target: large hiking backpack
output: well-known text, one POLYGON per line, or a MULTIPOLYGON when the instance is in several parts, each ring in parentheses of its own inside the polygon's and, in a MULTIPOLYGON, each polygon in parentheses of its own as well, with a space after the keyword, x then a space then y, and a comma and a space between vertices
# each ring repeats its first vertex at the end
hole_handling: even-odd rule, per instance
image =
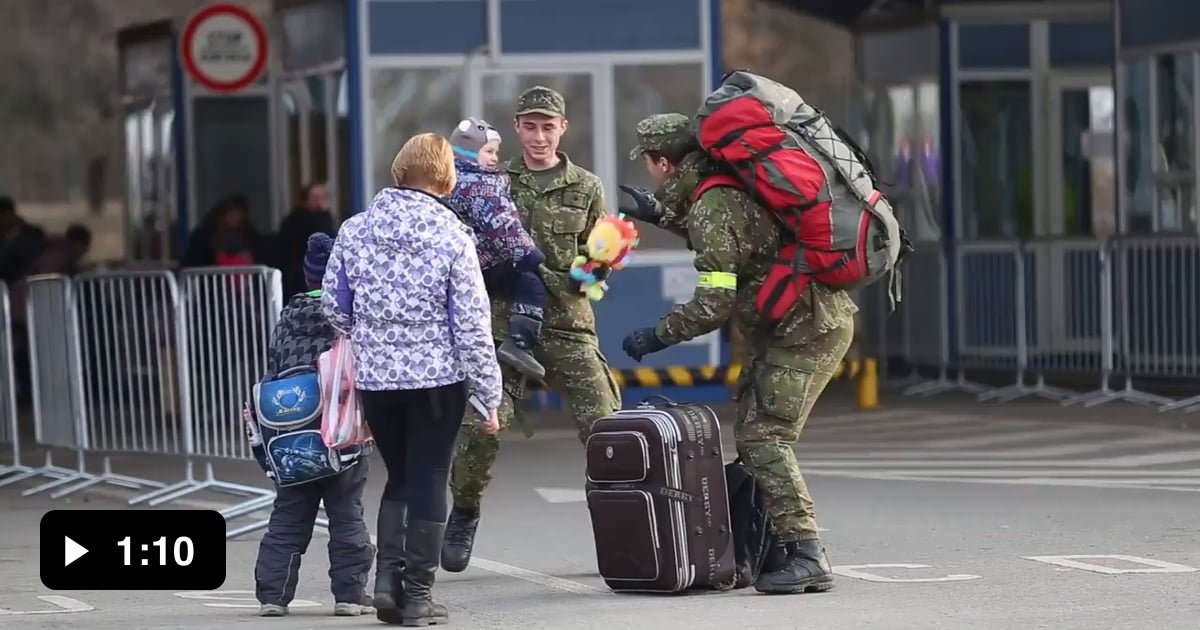
POLYGON ((879 191, 865 155, 818 110, 805 102, 794 90, 772 80, 744 71, 737 71, 725 76, 721 86, 707 97, 696 116, 697 139, 705 152, 734 175, 715 175, 702 182, 693 194, 695 199, 714 186, 735 186, 745 191, 769 211, 788 229, 793 240, 783 247, 758 296, 758 309, 770 322, 782 319, 813 279, 836 289, 850 289, 869 285, 888 275, 890 281, 889 294, 893 302, 899 300, 896 265, 908 246, 888 200, 879 191))

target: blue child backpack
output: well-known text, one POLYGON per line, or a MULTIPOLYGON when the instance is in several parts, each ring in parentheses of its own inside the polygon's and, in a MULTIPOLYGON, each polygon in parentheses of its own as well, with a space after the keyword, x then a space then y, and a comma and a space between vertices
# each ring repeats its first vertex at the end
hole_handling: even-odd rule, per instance
POLYGON ((326 446, 321 435, 322 395, 318 370, 314 367, 302 366, 283 371, 277 376, 265 378, 254 386, 252 396, 253 411, 261 437, 266 463, 270 468, 276 483, 281 487, 297 485, 336 475, 356 464, 364 449, 359 445, 336 450, 326 446))

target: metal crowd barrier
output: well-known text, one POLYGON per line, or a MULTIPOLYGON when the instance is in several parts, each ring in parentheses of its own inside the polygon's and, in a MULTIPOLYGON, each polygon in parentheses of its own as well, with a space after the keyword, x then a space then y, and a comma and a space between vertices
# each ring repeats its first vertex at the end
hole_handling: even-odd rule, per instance
POLYGON ((33 469, 22 464, 20 443, 15 370, 15 350, 12 333, 13 320, 8 288, 4 282, 0 280, 0 386, 3 392, 0 396, 0 446, 8 445, 11 449, 11 463, 7 465, 0 465, 0 478, 9 475, 27 473, 33 469))
POLYGON ((1200 395, 1178 401, 1134 388, 1134 378, 1200 378, 1200 250, 1200 239, 1185 237, 1119 238, 1108 242, 1091 239, 968 242, 954 245, 953 294, 941 243, 919 243, 904 264, 904 300, 898 313, 878 328, 900 339, 885 339, 881 344, 913 368, 913 374, 902 382, 908 395, 930 395, 956 390, 977 395, 978 399, 1005 402, 1031 396, 1090 407, 1116 401, 1190 412, 1200 410, 1200 395), (1096 390, 1080 393, 1047 385, 1046 375, 1095 375, 1100 381, 1096 390), (969 370, 1010 370, 1016 375, 1012 386, 993 388, 971 382, 963 375, 969 370), (922 383, 916 373, 916 367, 937 367, 938 379, 922 383), (1123 380, 1123 386, 1112 388, 1114 377, 1123 380), (955 326, 949 326, 946 314, 952 312, 955 326))
MULTIPOLYGON (((241 418, 242 405, 249 399, 253 384, 266 372, 270 337, 282 307, 282 283, 280 270, 264 267, 184 270, 180 278, 183 298, 182 311, 187 339, 186 379, 189 385, 188 412, 191 419, 193 454, 206 459, 206 479, 194 487, 154 500, 152 504, 206 489, 245 494, 251 498, 221 511, 226 520, 246 515, 272 505, 276 494, 257 487, 218 481, 212 475, 212 459, 252 460, 252 456, 241 418)), ((230 531, 230 537, 267 526, 265 521, 230 531)))
POLYGON ((942 244, 935 242, 914 243, 914 252, 905 259, 902 272, 903 284, 903 299, 899 313, 902 355, 914 368, 909 378, 900 383, 906 395, 919 395, 925 397, 953 391, 978 394, 988 391, 988 387, 968 381, 951 352, 955 340, 951 335, 949 297, 949 279, 946 255, 942 244), (917 365, 935 366, 939 372, 935 380, 923 380, 915 369, 917 365), (955 377, 951 380, 949 372, 955 369, 955 377))
POLYGON ((71 282, 66 276, 56 275, 31 276, 26 280, 27 290, 26 307, 33 408, 35 425, 35 443, 44 450, 45 464, 1 481, 0 487, 30 478, 46 477, 51 480, 25 490, 21 495, 28 496, 64 485, 95 480, 96 476, 87 472, 85 462, 86 440, 81 402, 81 381, 79 376, 75 310, 71 282), (76 465, 74 469, 59 466, 53 462, 53 449, 69 450, 75 453, 76 465))
MULTIPOLYGON (((254 384, 266 371, 269 340, 283 304, 280 271, 264 267, 189 269, 176 276, 168 271, 108 271, 85 274, 72 280, 59 274, 29 278, 28 312, 36 441, 46 452, 46 464, 40 468, 4 469, 3 485, 39 476, 52 480, 25 491, 26 497, 55 487, 54 499, 102 483, 149 490, 128 500, 130 504, 162 505, 205 490, 237 496, 240 501, 222 511, 228 520, 268 507, 276 498, 272 489, 216 479, 213 462, 223 460, 253 461, 240 414, 254 384), (130 455, 149 455, 183 459, 184 479, 172 485, 113 473, 112 458, 130 455), (52 463, 53 449, 74 450, 78 466, 66 469, 52 463), (85 455, 101 456, 102 472, 96 474, 86 471, 85 455)), ((0 440, 15 442, 15 402, 5 397, 0 440)), ((0 378, 11 379, 11 340, 0 336, 0 378)), ((230 537, 267 526, 264 520, 226 533, 230 537)), ((6 291, 1 315, 7 334, 9 317, 6 291)))
POLYGON ((1195 379, 1200 378, 1200 239, 1184 237, 1121 238, 1115 244, 1115 258, 1117 262, 1117 284, 1121 292, 1117 316, 1120 334, 1120 370, 1126 374, 1126 387, 1118 394, 1134 402, 1149 405, 1159 405, 1162 411, 1181 409, 1191 413, 1200 409, 1200 395, 1177 401, 1133 390, 1131 378, 1145 376, 1195 379))

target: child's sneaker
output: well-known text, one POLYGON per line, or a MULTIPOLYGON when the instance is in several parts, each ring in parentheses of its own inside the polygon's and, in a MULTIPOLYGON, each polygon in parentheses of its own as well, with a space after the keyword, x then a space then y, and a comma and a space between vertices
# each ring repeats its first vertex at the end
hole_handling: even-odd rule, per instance
POLYGON ((545 377, 545 367, 531 354, 540 330, 540 322, 524 315, 513 315, 509 321, 509 336, 497 350, 498 360, 507 363, 529 378, 540 380, 545 377))
POLYGON ((288 607, 274 604, 261 604, 258 615, 264 617, 282 617, 288 615, 288 607))
POLYGON ((375 612, 374 608, 368 605, 350 602, 336 602, 334 608, 334 616, 359 616, 371 614, 375 612))

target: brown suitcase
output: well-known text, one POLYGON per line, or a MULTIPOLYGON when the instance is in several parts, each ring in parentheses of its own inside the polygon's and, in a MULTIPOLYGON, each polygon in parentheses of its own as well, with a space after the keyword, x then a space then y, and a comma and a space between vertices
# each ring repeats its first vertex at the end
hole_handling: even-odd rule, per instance
POLYGON ((600 574, 612 590, 677 593, 694 588, 731 589, 737 579, 719 422, 715 412, 705 405, 668 403, 657 407, 644 403, 636 409, 619 411, 595 422, 586 444, 587 493, 600 574))

